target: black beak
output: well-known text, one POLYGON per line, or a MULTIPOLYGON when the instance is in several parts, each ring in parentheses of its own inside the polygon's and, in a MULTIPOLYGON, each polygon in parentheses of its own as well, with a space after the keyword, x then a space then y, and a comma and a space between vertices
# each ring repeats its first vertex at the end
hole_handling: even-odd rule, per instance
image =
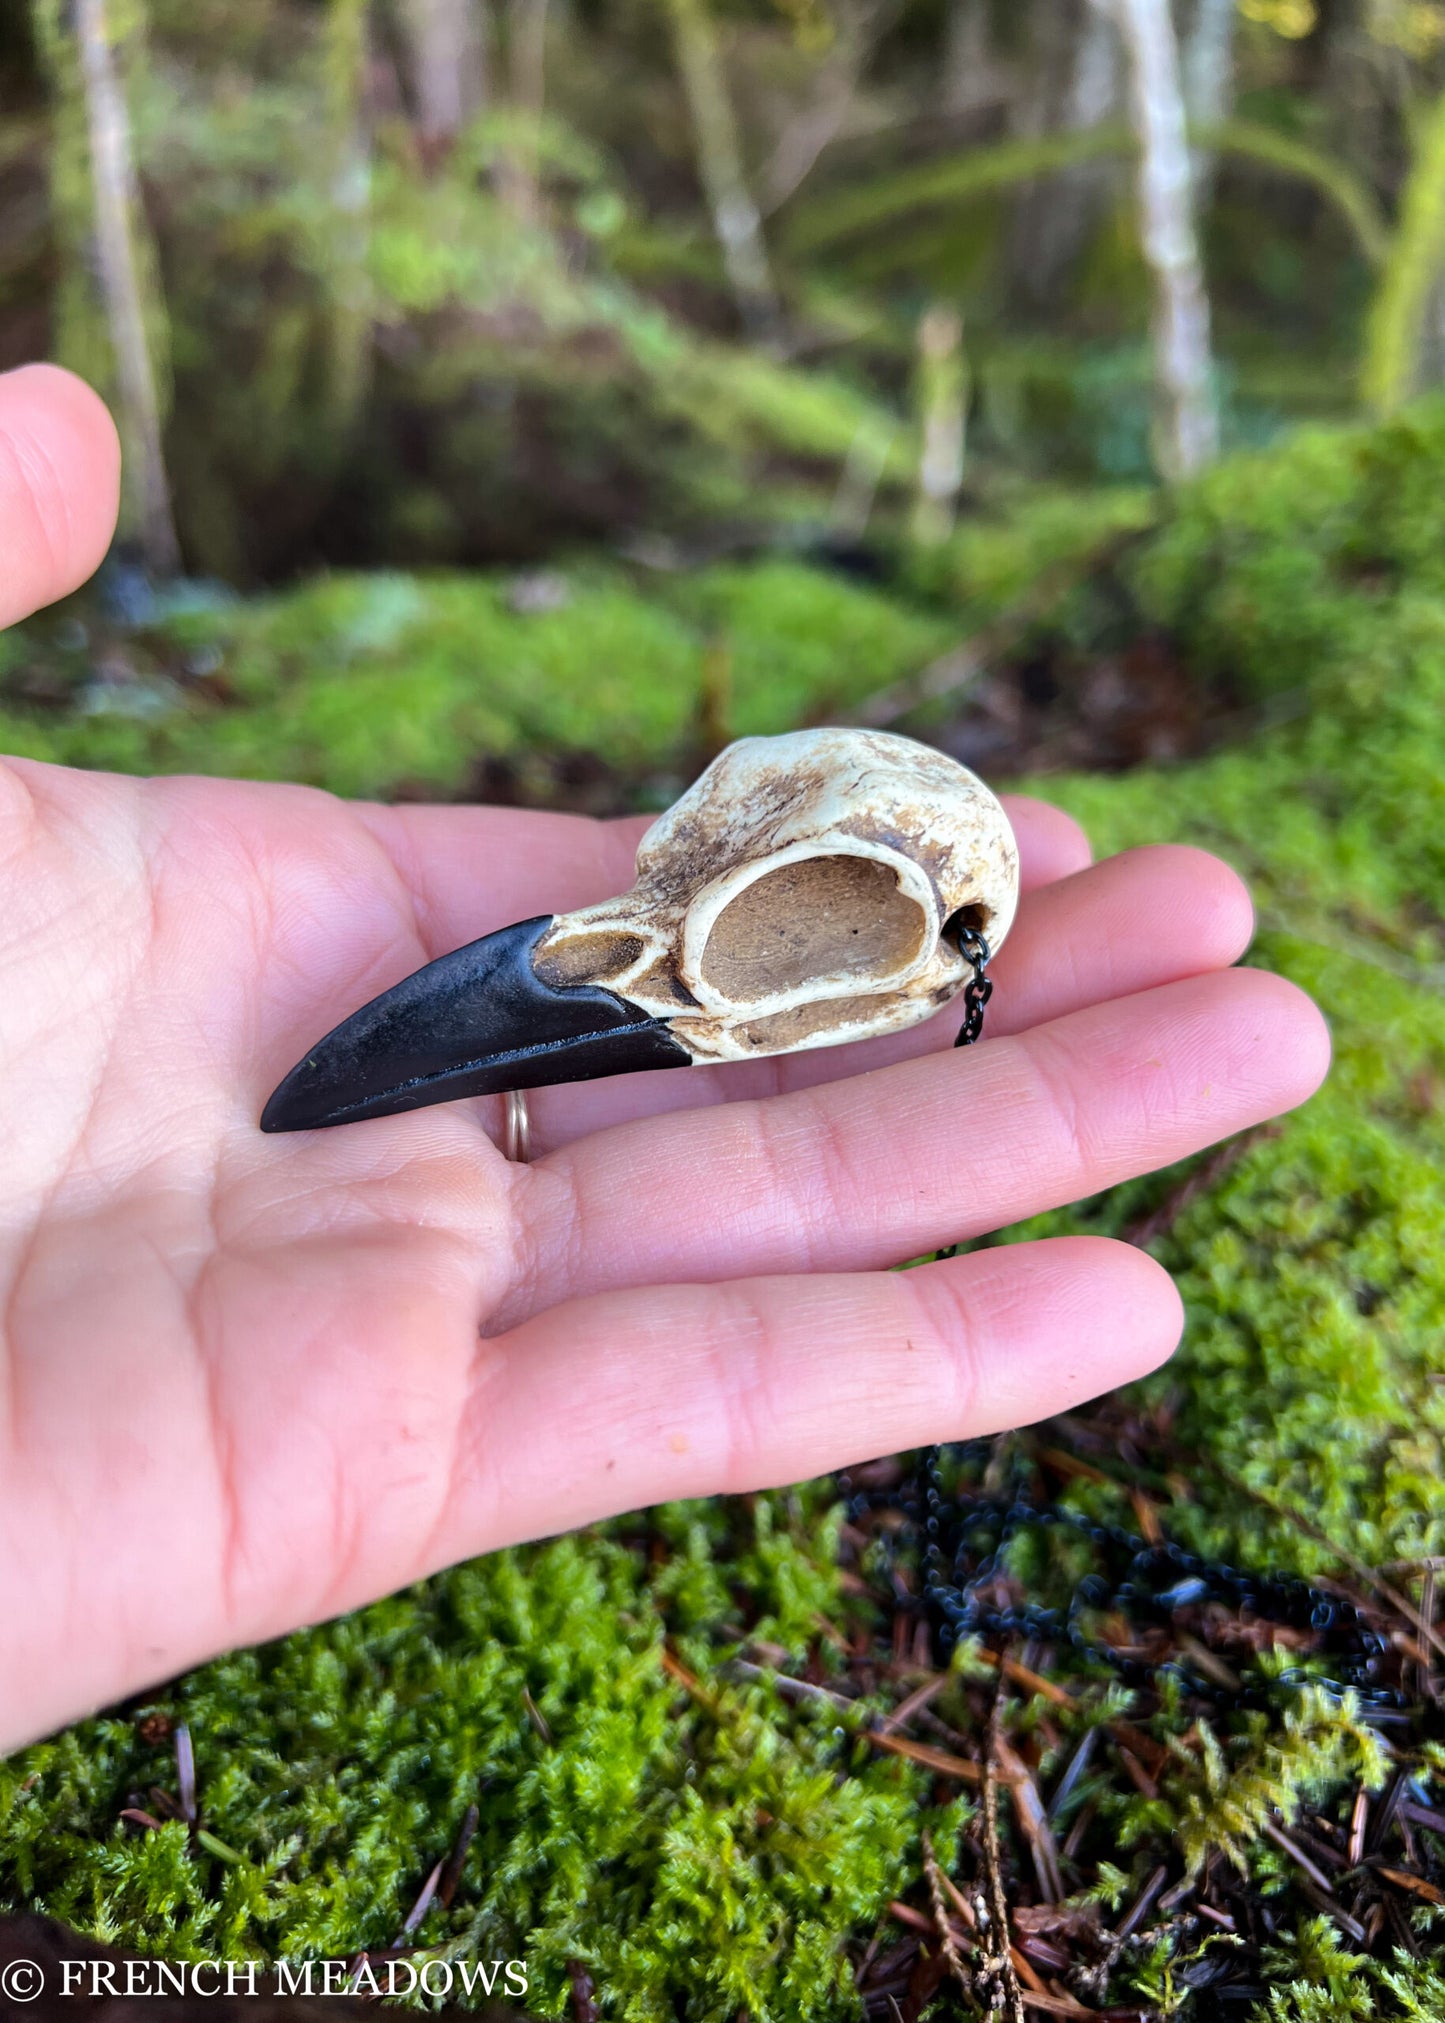
POLYGON ((326 1036, 292 1069, 269 1099, 261 1118, 261 1130, 274 1133, 328 1127, 463 1098, 656 1068, 691 1065, 692 1056, 663 1023, 602 986, 583 985, 556 988, 541 981, 531 956, 553 917, 543 916, 504 928, 436 960, 368 1003, 326 1036))

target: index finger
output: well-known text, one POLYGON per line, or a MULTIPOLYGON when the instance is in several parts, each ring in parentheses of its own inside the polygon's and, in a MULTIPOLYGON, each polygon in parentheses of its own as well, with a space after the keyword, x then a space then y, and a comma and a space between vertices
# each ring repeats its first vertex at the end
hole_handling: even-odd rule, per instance
MULTIPOLYGON (((411 897, 429 960, 493 930, 540 913, 561 913, 611 897, 633 885, 636 846, 653 817, 634 817, 602 822, 578 816, 501 808, 405 804, 394 807, 364 806, 357 812, 389 856, 411 897)), ((1090 847, 1081 827, 1063 811, 1032 797, 1005 795, 1002 800, 1018 839, 1024 891, 1065 878, 1090 864, 1090 847)))
POLYGON ((115 524, 119 493, 120 451, 115 427, 102 401, 85 383, 57 366, 35 363, 0 376, 0 628, 74 590, 92 574, 105 555, 115 524))

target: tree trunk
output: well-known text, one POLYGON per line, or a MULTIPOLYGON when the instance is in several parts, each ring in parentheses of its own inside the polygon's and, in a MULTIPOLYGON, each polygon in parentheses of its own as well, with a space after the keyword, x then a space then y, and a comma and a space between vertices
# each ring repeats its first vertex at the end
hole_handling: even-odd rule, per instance
POLYGON ((790 199, 812 171, 822 153, 845 128, 856 101, 860 77, 884 26, 891 25, 895 13, 888 0, 839 0, 832 42, 816 68, 808 101, 792 109, 759 179, 766 215, 770 215, 790 199))
POLYGON ((402 0, 403 25, 408 49, 415 122, 424 157, 433 162, 444 155, 460 131, 476 116, 486 101, 485 15, 478 0, 402 0))
POLYGON ((992 37, 992 9, 989 0, 951 0, 946 18, 941 56, 938 107, 945 118, 962 122, 989 107, 1005 105, 1017 83, 1009 66, 995 58, 992 37))
MULTIPOLYGON (((1031 70, 1040 84, 1013 130, 1021 135, 1086 132, 1105 124, 1117 111, 1122 93, 1118 39, 1108 21, 1086 0, 1053 0, 1031 43, 1031 70)), ((1018 294, 1035 310, 1058 302, 1111 196, 1119 188, 1117 164, 1103 159, 1069 167, 1024 191, 1016 207, 1011 232, 1011 272, 1018 294)))
POLYGON ((781 338, 781 307, 762 233, 761 220, 745 178, 738 129, 707 0, 668 0, 674 29, 676 52, 696 141, 699 173, 729 285, 745 330, 753 341, 772 349, 781 338))
POLYGON ((920 455, 911 528, 914 539, 924 546, 938 546, 951 534, 964 471, 967 376, 962 319, 954 307, 935 304, 920 319, 917 391, 920 455))
POLYGON ((120 428, 125 449, 126 489, 145 564, 158 577, 176 576, 182 567, 162 447, 161 407, 148 336, 137 222, 140 212, 128 111, 115 59, 105 0, 76 0, 74 15, 91 163, 97 267, 115 362, 120 428))
MULTIPOLYGON (((1181 73, 1186 110, 1190 123, 1197 127, 1217 127, 1229 116, 1234 103, 1233 44, 1237 0, 1195 0, 1181 52, 1181 73)), ((1195 211, 1204 210, 1213 181, 1216 157, 1207 151, 1195 149, 1193 159, 1195 211)))
POLYGON ((1194 223, 1191 174, 1177 44, 1167 0, 1111 0, 1126 50, 1132 114, 1139 142, 1138 193, 1142 250, 1153 281, 1153 352, 1158 406, 1157 457, 1163 475, 1171 481, 1186 477, 1214 460, 1218 447, 1217 417, 1213 398, 1209 311, 1194 223))
POLYGON ((548 0, 508 0, 508 89, 511 108, 515 116, 515 137, 504 152, 500 178, 503 195, 519 221, 533 226, 541 221, 540 161, 541 128, 545 106, 545 65, 548 0))
POLYGON ((1428 309, 1445 265, 1445 98, 1443 94, 1418 126, 1415 150, 1402 194, 1397 228, 1368 317, 1361 389, 1368 404, 1381 416, 1393 412, 1416 388, 1428 309))
POLYGON ((327 120, 332 157, 331 194, 334 215, 326 239, 327 275, 330 292, 330 369, 326 394, 333 419, 333 442, 340 450, 364 398, 370 372, 372 301, 368 264, 370 232, 371 164, 366 102, 369 61, 368 0, 330 0, 325 53, 327 120))

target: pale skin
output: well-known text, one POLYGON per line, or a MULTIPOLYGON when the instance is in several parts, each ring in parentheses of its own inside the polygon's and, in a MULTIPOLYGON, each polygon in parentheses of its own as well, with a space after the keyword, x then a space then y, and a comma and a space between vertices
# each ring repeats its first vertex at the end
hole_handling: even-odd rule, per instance
MULTIPOLYGON (((110 777, 0 760, 0 1094, 0 1750, 216 1654, 358 1605, 465 1556, 656 1501, 777 1485, 901 1447, 1033 1422, 1152 1369, 1178 1342, 1181 1306, 1167 1274, 1138 1249, 1084 1237, 1009 1246, 897 1274, 890 1265, 1169 1163, 1305 1100, 1327 1069, 1328 1035, 1312 1003, 1278 977, 1233 967, 1251 937, 1250 901, 1230 869, 1192 849, 1142 849, 1097 865, 1071 820, 1037 801, 1011 800, 1027 888, 980 1047, 952 1052, 953 1014, 889 1041, 726 1069, 695 1069, 536 1092, 533 1165, 503 1160, 496 1098, 294 1137, 263 1137, 255 1122, 270 1087, 337 1018, 434 955, 519 917, 574 908, 626 888, 639 824, 470 808, 351 806, 314 790, 203 780, 110 777)), ((113 426, 95 395, 54 367, 0 376, 0 625, 63 595, 97 567, 114 525, 118 457, 113 426)))

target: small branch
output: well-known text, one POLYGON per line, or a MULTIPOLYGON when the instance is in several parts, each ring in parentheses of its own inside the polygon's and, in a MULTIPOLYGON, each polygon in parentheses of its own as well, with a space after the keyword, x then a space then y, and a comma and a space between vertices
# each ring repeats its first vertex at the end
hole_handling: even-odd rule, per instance
POLYGON ((178 1723, 175 1732, 175 1750, 177 1762, 179 1801, 182 1815, 188 1825, 194 1826, 198 1819, 197 1789, 193 1749, 188 1727, 185 1723, 178 1723))
POLYGON ((447 1860, 437 1887, 437 1896, 443 1907, 450 1907, 457 1887, 460 1881, 469 1849, 479 1823, 479 1807, 474 1803, 468 1806, 451 1853, 447 1860))
POLYGON ((860 1730, 863 1739, 878 1749, 904 1758, 943 1776, 976 1785, 983 1781, 984 1774, 979 1765, 956 1755, 871 1729, 860 1730))
POLYGON ((1126 1227, 1122 1232, 1123 1240, 1140 1248, 1168 1233, 1181 1214, 1260 1142, 1279 1136, 1279 1125, 1267 1125, 1244 1132, 1220 1145, 1174 1188, 1165 1197, 1156 1208, 1126 1227))
POLYGON ((439 1860, 430 1871, 402 1926, 400 1934, 393 1940, 391 1950, 398 1951, 406 1939, 413 1935, 423 1920, 435 1897, 444 1867, 443 1861, 439 1860))
POLYGON ((971 1998, 973 1992, 972 1978, 965 1967, 952 1932, 947 1910, 941 1872, 929 1834, 925 1828, 921 1836, 922 1857, 931 1897, 938 1936, 950 1971, 965 1995, 971 1998))
POLYGON ((1022 1993, 1012 1957, 1008 1909, 1002 1878, 997 1815, 997 1784, 994 1771, 1002 1740, 1002 1691, 995 1696, 990 1724, 989 1743, 983 1777, 983 1820, 985 1868, 992 1931, 991 1940, 1003 1985, 1010 2023, 1025 2023, 1022 1993))

